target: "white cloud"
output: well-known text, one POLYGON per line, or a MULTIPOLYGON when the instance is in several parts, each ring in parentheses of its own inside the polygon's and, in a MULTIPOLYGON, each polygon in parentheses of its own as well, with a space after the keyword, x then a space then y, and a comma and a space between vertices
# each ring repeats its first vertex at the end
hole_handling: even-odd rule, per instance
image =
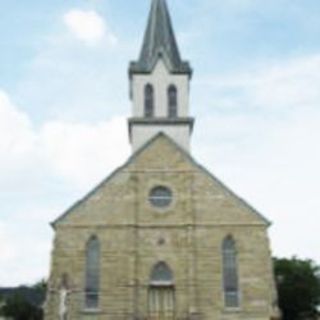
POLYGON ((65 178, 83 186, 91 185, 94 181, 96 182, 109 172, 110 168, 114 168, 120 165, 126 158, 129 153, 129 150, 126 126, 126 122, 124 118, 114 118, 107 122, 101 122, 95 125, 75 124, 60 122, 51 122, 46 124, 43 128, 41 134, 42 144, 47 160, 58 175, 65 177, 65 178))
POLYGON ((302 107, 300 111, 278 120, 260 118, 255 116, 229 118, 228 116, 218 116, 214 123, 209 120, 207 126, 220 122, 220 128, 210 131, 208 135, 217 137, 216 143, 211 143, 212 147, 199 151, 201 157, 206 161, 210 160, 209 167, 239 194, 251 203, 275 224, 271 227, 274 252, 278 255, 291 255, 296 254, 320 261, 320 256, 317 249, 319 241, 319 234, 316 229, 320 222, 318 214, 320 207, 320 201, 316 191, 320 189, 320 172, 317 168, 320 161, 320 150, 317 146, 320 136, 320 111, 307 111, 302 107), (227 129, 230 118, 231 126, 227 129), (224 135, 224 130, 229 133, 224 135), (224 141, 223 136, 228 137, 224 141))
POLYGON ((255 91, 254 102, 256 105, 260 105, 271 108, 277 107, 284 108, 313 107, 320 102, 320 92, 319 88, 320 80, 320 55, 316 55, 314 56, 306 57, 291 60, 287 63, 276 65, 269 70, 259 74, 253 83, 255 91))
POLYGON ((53 232, 50 232, 49 222, 56 218, 57 214, 61 213, 61 207, 47 204, 44 207, 40 204, 33 200, 33 206, 29 207, 23 204, 14 212, 13 216, 7 216, 0 224, 0 261, 1 265, 0 272, 0 282, 2 286, 10 286, 20 284, 32 284, 41 279, 48 276, 50 261, 50 252, 52 245, 52 236, 53 232))
POLYGON ((208 88, 212 88, 214 92, 211 98, 219 108, 211 116, 201 120, 201 125, 196 129, 197 140, 204 142, 196 147, 196 152, 220 178, 274 222, 272 229, 273 250, 278 255, 291 255, 296 254, 320 261, 320 256, 317 248, 319 241, 319 234, 315 228, 320 222, 318 215, 320 208, 320 201, 316 191, 320 189, 320 172, 317 167, 320 160, 320 151, 318 147, 320 136, 320 55, 312 55, 274 63, 251 72, 202 81, 208 88))
MULTIPOLYGON (((0 264, 3 265, 7 263, 8 263, 14 259, 16 255, 15 253, 15 249, 13 246, 7 231, 6 232, 7 227, 4 223, 0 222, 0 253, 1 251, 0 258, 0 264)), ((0 280, 2 275, 0 273, 0 280)))
POLYGON ((110 45, 115 45, 117 41, 116 36, 110 31, 103 18, 96 12, 92 10, 87 11, 78 9, 72 9, 64 15, 64 22, 73 35, 78 39, 83 41, 88 44, 95 44, 99 42, 104 39, 106 39, 110 45))
MULTIPOLYGON (((263 109, 269 112, 275 109, 279 112, 283 112, 295 108, 308 108, 318 106, 320 101, 320 92, 319 88, 320 78, 320 54, 297 58, 293 58, 286 61, 280 61, 273 63, 268 63, 266 67, 259 67, 255 70, 241 73, 200 79, 199 84, 210 87, 211 91, 215 98, 215 104, 221 109, 235 109, 247 110, 248 107, 252 109, 263 109)), ((208 99, 212 98, 209 95, 208 99)))
POLYGON ((2 166, 6 163, 10 163, 22 160, 28 154, 33 153, 33 148, 36 138, 35 134, 34 134, 31 122, 27 116, 16 108, 10 100, 8 96, 4 91, 0 90, 0 132, 1 130, 0 139, 0 163, 2 166))
POLYGON ((126 122, 124 118, 117 117, 107 121, 94 124, 48 121, 38 128, 34 127, 29 116, 12 103, 8 95, 4 91, 0 90, 0 202, 1 206, 0 221, 0 284, 5 285, 14 285, 37 280, 47 275, 51 242, 51 235, 49 231, 49 223, 59 216, 74 200, 73 195, 78 194, 84 195, 95 184, 110 173, 110 171, 125 161, 129 153, 129 146, 127 138, 126 122), (71 197, 63 193, 64 185, 69 185, 71 197), (59 181, 58 190, 55 194, 49 192, 56 189, 50 186, 59 181), (24 261, 23 265, 17 262, 24 261))
POLYGON ((124 161, 129 153, 129 148, 125 118, 117 117, 113 118, 108 121, 92 124, 57 121, 49 121, 45 123, 38 129, 33 128, 31 121, 28 116, 11 103, 9 97, 4 91, 0 91, 0 172, 3 176, 7 172, 21 174, 21 170, 16 171, 17 167, 30 170, 30 165, 33 165, 35 170, 39 169, 39 164, 51 171, 61 178, 77 186, 91 184, 100 179, 114 168, 124 161))
POLYGON ((47 203, 44 208, 34 200, 33 207, 28 207, 21 203, 20 208, 16 210, 13 214, 6 217, 1 217, 3 221, 0 222, 0 261, 1 265, 0 272, 0 282, 2 286, 10 286, 20 284, 32 284, 44 277, 48 275, 49 269, 50 251, 52 244, 52 232, 50 232, 48 221, 52 221, 61 210, 61 208, 53 206, 50 207, 47 203))

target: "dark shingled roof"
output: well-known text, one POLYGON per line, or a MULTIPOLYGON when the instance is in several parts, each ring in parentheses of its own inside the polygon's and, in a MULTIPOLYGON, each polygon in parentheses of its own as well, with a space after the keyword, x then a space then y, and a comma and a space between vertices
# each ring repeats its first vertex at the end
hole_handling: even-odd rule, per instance
POLYGON ((175 37, 167 5, 165 0, 153 0, 152 2, 151 9, 140 56, 138 61, 131 62, 129 71, 130 75, 136 73, 150 73, 153 69, 159 58, 162 57, 170 72, 175 73, 189 74, 191 77, 192 70, 188 62, 182 61, 180 55, 177 43, 175 37))

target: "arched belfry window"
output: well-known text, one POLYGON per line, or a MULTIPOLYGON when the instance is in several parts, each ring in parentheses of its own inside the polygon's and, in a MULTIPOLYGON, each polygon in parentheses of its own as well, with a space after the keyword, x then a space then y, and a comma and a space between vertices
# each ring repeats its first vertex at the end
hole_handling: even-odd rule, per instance
POLYGON ((151 84, 147 84, 145 87, 144 92, 144 114, 146 118, 150 118, 154 117, 154 89, 152 85, 151 84))
POLYGON ((177 90, 176 86, 172 85, 170 85, 168 89, 168 114, 169 118, 174 118, 178 116, 178 112, 177 107, 178 109, 178 103, 177 90))
POLYGON ((94 236, 95 237, 91 237, 87 243, 86 250, 86 271, 85 278, 86 276, 85 283, 85 307, 89 309, 94 309, 98 307, 99 301, 100 277, 100 244, 98 238, 94 236))
POLYGON ((175 307, 175 292, 173 275, 171 270, 166 263, 162 262, 158 262, 153 268, 150 275, 150 281, 148 295, 148 304, 150 319, 174 319, 175 307))
POLYGON ((234 239, 230 235, 224 239, 222 246, 223 270, 223 279, 224 295, 225 307, 230 308, 235 308, 239 307, 239 294, 238 275, 237 258, 236 247, 234 239))

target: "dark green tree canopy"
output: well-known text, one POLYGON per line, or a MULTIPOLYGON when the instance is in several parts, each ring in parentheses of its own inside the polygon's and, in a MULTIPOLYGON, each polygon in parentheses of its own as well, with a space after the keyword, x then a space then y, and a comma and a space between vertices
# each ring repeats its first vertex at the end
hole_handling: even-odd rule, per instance
POLYGON ((0 315, 2 315, 15 320, 43 320, 43 313, 42 306, 44 301, 46 288, 46 283, 42 281, 31 287, 22 286, 17 288, 9 288, 0 290, 0 294, 2 294, 2 302, 0 305, 0 315))
POLYGON ((274 259, 275 272, 279 299, 279 306, 283 315, 283 320, 309 320, 318 319, 319 314, 318 309, 320 302, 320 281, 319 277, 320 267, 310 260, 302 260, 295 257, 290 259, 274 259))

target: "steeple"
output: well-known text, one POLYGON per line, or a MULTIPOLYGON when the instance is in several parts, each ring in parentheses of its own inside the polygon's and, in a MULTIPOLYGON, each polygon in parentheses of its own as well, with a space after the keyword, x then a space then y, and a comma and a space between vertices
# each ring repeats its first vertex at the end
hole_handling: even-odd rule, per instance
POLYGON ((157 134, 161 132, 173 139, 184 150, 189 151, 194 119, 189 116, 189 84, 192 72, 189 63, 182 60, 179 51, 172 26, 168 8, 165 0, 152 0, 151 9, 149 18, 139 59, 131 63, 129 68, 130 82, 130 95, 133 105, 133 112, 132 116, 129 120, 129 135, 133 151, 138 150, 157 134))
POLYGON ((171 73, 182 73, 191 75, 192 71, 188 62, 181 60, 178 46, 175 37, 167 5, 165 0, 152 0, 152 3, 147 28, 145 32, 144 39, 140 55, 139 60, 131 63, 129 73, 150 73, 154 67, 159 58, 163 58, 168 68, 171 73))

